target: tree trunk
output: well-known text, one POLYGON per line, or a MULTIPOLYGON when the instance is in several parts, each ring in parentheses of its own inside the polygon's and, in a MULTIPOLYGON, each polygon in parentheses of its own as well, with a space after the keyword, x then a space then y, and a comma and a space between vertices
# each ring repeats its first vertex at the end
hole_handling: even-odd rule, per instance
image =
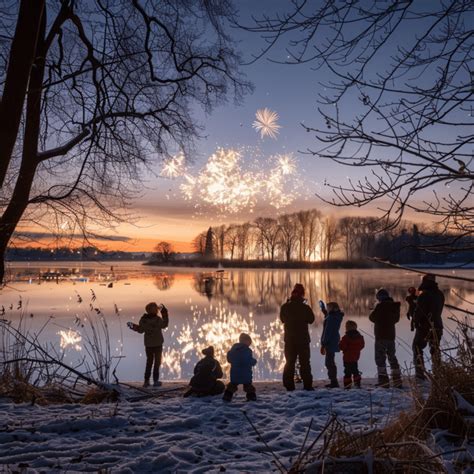
POLYGON ((3 96, 0 101, 0 189, 3 185, 17 138, 32 66, 36 57, 38 38, 42 25, 42 20, 44 16, 45 0, 21 0, 15 33, 12 41, 8 65, 3 92, 3 96))

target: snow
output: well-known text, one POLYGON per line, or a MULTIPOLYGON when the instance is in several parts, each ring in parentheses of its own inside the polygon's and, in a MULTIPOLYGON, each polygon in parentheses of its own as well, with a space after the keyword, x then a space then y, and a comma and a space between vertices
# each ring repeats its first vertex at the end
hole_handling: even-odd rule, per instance
POLYGON ((258 402, 246 402, 242 390, 238 392, 231 403, 223 403, 220 396, 200 398, 158 397, 136 402, 125 401, 96 405, 59 405, 41 406, 26 404, 16 405, 5 399, 0 399, 0 470, 17 470, 23 468, 23 472, 95 472, 99 469, 111 469, 115 472, 131 473, 142 472, 189 472, 193 473, 216 472, 269 472, 277 470, 270 452, 246 419, 245 413, 257 428, 261 436, 288 469, 297 456, 311 420, 313 421, 307 444, 311 444, 332 413, 355 428, 367 429, 370 424, 381 426, 400 411, 410 408, 412 399, 408 390, 392 390, 368 388, 347 390, 318 388, 313 392, 297 391, 289 393, 283 391, 280 384, 256 383, 258 402))

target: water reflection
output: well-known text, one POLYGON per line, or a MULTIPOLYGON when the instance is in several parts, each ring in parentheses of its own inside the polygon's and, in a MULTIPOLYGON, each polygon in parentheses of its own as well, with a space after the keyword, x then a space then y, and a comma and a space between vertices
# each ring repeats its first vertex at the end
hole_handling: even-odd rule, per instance
MULTIPOLYGON (((233 269, 217 272, 188 269, 166 270, 134 264, 114 265, 113 271, 100 265, 86 267, 42 265, 16 268, 17 282, 0 292, 1 303, 9 320, 19 319, 21 312, 34 316, 26 319, 33 330, 39 330, 47 318, 53 315, 55 323, 41 333, 42 338, 63 350, 71 363, 86 356, 84 349, 80 354, 80 346, 88 338, 84 323, 99 308, 109 327, 112 353, 124 355, 118 370, 118 376, 123 380, 141 380, 144 364, 143 336, 128 330, 125 325, 126 320, 137 322, 143 313, 145 304, 151 301, 163 302, 170 310, 170 327, 165 332, 162 375, 164 379, 188 379, 204 347, 212 344, 223 367, 228 372, 226 354, 241 332, 248 332, 253 340, 252 348, 258 360, 255 379, 279 379, 284 365, 282 327, 278 317, 280 305, 285 301, 295 283, 302 283, 306 288, 308 299, 318 317, 311 327, 313 373, 318 377, 325 376, 324 363, 318 349, 321 327, 321 316, 316 309, 318 299, 337 301, 349 317, 356 320, 367 339, 360 366, 365 375, 374 373, 372 327, 367 317, 374 303, 375 289, 383 285, 404 305, 405 291, 410 286, 418 286, 420 275, 394 270, 247 270, 233 269), (29 277, 43 272, 60 270, 62 276, 81 275, 88 280, 73 279, 43 280, 40 285, 29 284, 29 277)), ((447 303, 459 306, 468 305, 462 299, 474 300, 474 290, 471 283, 440 278, 440 286, 445 293, 447 303)), ((413 336, 405 317, 397 326, 399 356, 402 365, 411 363, 410 342, 413 336)), ((445 323, 450 324, 448 320, 449 311, 445 311, 445 323)), ((472 277, 474 271, 464 271, 472 277)))

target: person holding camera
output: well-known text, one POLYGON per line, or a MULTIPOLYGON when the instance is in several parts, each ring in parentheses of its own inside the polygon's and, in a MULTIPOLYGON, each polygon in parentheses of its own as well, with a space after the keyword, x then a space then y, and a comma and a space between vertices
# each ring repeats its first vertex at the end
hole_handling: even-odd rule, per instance
POLYGON ((154 301, 145 306, 146 313, 141 318, 138 325, 133 323, 127 323, 128 327, 136 332, 144 334, 144 341, 146 356, 146 364, 143 387, 150 387, 150 378, 153 369, 153 386, 158 387, 162 385, 159 379, 159 372, 161 363, 163 346, 164 340, 162 330, 168 327, 169 320, 167 308, 163 305, 158 305, 154 301), (161 315, 157 315, 160 311, 161 315))

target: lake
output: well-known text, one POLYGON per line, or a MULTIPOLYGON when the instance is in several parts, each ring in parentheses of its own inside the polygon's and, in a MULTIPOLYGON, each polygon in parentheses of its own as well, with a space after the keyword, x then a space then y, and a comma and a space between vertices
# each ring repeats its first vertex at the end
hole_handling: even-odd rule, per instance
MULTIPOLYGON (((218 273, 204 269, 148 267, 137 263, 46 262, 26 264, 14 263, 7 268, 12 282, 0 292, 0 308, 6 312, 2 317, 17 324, 21 316, 26 327, 37 332, 46 324, 39 339, 65 352, 65 360, 71 364, 88 355, 84 341, 91 330, 87 322, 103 316, 109 330, 112 351, 120 360, 116 375, 123 381, 139 381, 143 379, 144 363, 143 336, 129 330, 126 321, 138 322, 147 303, 153 301, 164 304, 169 308, 170 326, 164 332, 165 342, 161 375, 162 380, 186 380, 190 378, 195 363, 201 357, 200 350, 213 344, 218 358, 226 370, 225 354, 243 331, 249 333, 253 340, 253 350, 258 362, 254 372, 256 380, 280 380, 284 363, 282 325, 278 319, 280 305, 285 301, 295 283, 302 283, 307 290, 307 298, 316 315, 316 322, 310 326, 313 376, 317 379, 326 379, 323 356, 319 354, 319 342, 322 330, 322 316, 318 309, 318 300, 337 301, 345 313, 345 319, 354 319, 367 342, 359 365, 364 377, 374 377, 376 373, 373 346, 373 327, 367 316, 375 303, 375 289, 384 286, 396 300, 402 301, 402 316, 397 328, 397 353, 402 367, 410 367, 412 357, 410 324, 406 317, 405 293, 409 286, 419 286, 420 274, 398 270, 311 270, 227 269, 218 273)), ((461 298, 474 301, 474 285, 469 282, 438 278, 440 288, 444 291, 447 303, 466 308, 461 298)), ((445 308, 444 317, 446 327, 444 345, 449 346, 451 338, 449 332, 455 325, 446 318, 452 314, 445 308)), ((448 270, 443 272, 474 277, 474 270, 448 270)), ((342 377, 342 356, 337 354, 338 376, 342 377)))

